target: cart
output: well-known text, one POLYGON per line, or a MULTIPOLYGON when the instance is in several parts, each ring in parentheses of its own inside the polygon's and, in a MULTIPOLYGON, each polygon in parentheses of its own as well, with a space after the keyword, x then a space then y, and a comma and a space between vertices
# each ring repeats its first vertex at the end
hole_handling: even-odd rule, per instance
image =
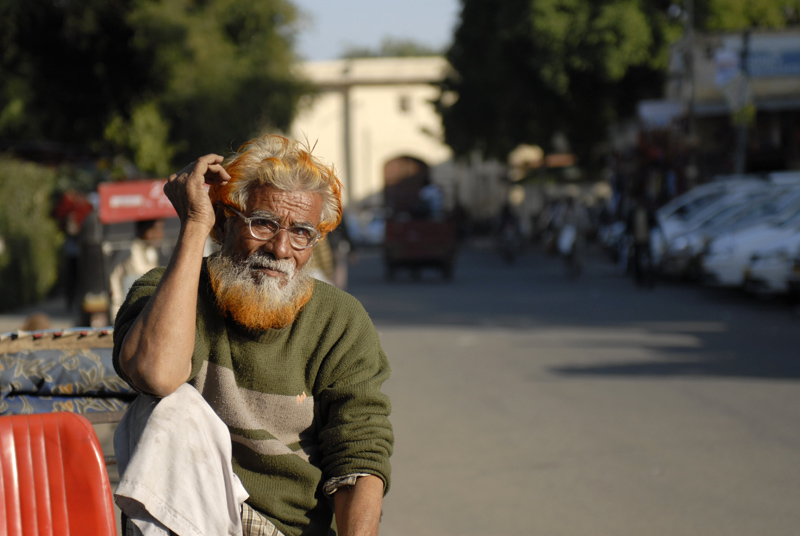
POLYGON ((416 158, 405 156, 388 161, 384 170, 384 204, 389 215, 386 221, 383 251, 386 279, 392 281, 400 269, 410 269, 413 280, 419 280, 422 269, 431 268, 438 269, 445 280, 451 280, 453 276, 458 238, 456 221, 444 207, 441 189, 432 183, 428 164, 416 158))
POLYGON ((457 243, 456 223, 451 219, 440 220, 426 219, 410 219, 390 219, 386 223, 384 250, 384 258, 387 280, 393 280, 399 269, 409 269, 414 280, 420 279, 422 270, 426 268, 438 269, 445 280, 451 280, 453 276, 457 243))

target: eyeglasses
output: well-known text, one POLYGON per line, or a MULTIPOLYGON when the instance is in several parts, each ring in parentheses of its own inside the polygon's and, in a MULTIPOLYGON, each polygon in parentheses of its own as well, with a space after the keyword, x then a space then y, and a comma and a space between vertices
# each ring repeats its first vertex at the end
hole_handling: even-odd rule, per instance
POLYGON ((251 236, 257 240, 266 241, 276 236, 281 230, 285 230, 288 234, 290 243, 292 247, 298 250, 302 250, 312 247, 319 239, 321 235, 318 230, 310 226, 297 224, 285 227, 274 219, 262 216, 248 217, 232 207, 225 206, 242 218, 248 226, 251 236))

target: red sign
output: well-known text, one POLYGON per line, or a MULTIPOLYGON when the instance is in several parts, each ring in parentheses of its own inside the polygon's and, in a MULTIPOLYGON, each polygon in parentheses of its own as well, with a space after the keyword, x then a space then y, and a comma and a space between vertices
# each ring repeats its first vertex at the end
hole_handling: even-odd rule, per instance
POLYGON ((175 210, 163 191, 166 180, 160 179, 158 180, 144 180, 102 183, 98 185, 99 203, 99 220, 104 224, 177 217, 175 210))

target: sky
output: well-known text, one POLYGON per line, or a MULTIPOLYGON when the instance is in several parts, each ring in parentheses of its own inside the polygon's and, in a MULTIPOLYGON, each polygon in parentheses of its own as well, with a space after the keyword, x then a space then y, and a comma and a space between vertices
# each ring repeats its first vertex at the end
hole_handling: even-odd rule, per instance
POLYGON ((378 50, 385 37, 410 40, 437 49, 444 49, 449 45, 459 16, 460 0, 292 0, 294 4, 309 17, 298 36, 297 50, 301 58, 307 60, 327 60, 339 58, 348 47, 355 46, 378 50))

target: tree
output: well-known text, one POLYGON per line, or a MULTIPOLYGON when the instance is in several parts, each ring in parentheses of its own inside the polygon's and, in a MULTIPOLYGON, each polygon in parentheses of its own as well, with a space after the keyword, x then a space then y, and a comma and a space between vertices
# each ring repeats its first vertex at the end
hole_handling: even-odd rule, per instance
POLYGON ((7 0, 0 5, 0 138, 78 143, 99 151, 127 154, 145 173, 162 175, 200 154, 228 151, 254 134, 288 128, 300 96, 311 89, 293 74, 296 9, 286 0, 139 0, 121 1, 93 0, 52 2, 47 0, 7 0))
POLYGON ((69 142, 100 141, 110 111, 128 108, 135 96, 151 88, 147 66, 149 58, 127 46, 133 35, 133 29, 127 24, 125 3, 97 0, 53 2, 46 0, 6 0, 0 4, 0 137, 7 139, 69 142))
POLYGON ((382 42, 378 49, 372 49, 368 47, 353 46, 348 48, 341 56, 345 59, 383 57, 413 57, 436 56, 441 55, 442 51, 433 48, 409 39, 405 39, 387 37, 382 42))
MULTIPOLYGON (((441 85, 442 93, 437 103, 445 128, 445 139, 458 156, 477 150, 487 156, 503 159, 519 143, 537 144, 551 150, 554 136, 563 132, 583 165, 590 168, 600 155, 596 150, 605 140, 609 124, 633 114, 638 100, 661 97, 670 45, 682 36, 683 21, 668 14, 687 2, 664 0, 506 0, 500 3, 489 0, 462 0, 461 19, 447 57, 453 70, 441 85)), ((800 22, 800 0, 694 0, 695 28, 700 31, 739 30, 750 27, 779 27, 800 22)))
POLYGON ((641 98, 657 95, 661 89, 667 58, 667 46, 678 34, 678 24, 666 15, 668 2, 647 2, 636 0, 508 0, 499 4, 488 0, 464 0, 460 22, 447 57, 454 70, 444 81, 438 105, 443 118, 446 140, 459 156, 477 149, 487 156, 503 158, 520 143, 534 143, 551 150, 554 136, 563 132, 584 165, 591 162, 594 147, 604 140, 608 125, 621 115, 632 112, 634 103, 641 98))
POLYGON ((695 24, 698 29, 709 31, 738 31, 753 27, 770 28, 781 28, 800 23, 800 0, 705 0, 701 1, 695 0, 695 24))
MULTIPOLYGON (((142 95, 133 111, 154 105, 170 128, 170 138, 179 160, 184 161, 208 152, 226 152, 255 135, 270 130, 286 130, 291 125, 298 99, 312 88, 295 77, 293 67, 296 58, 292 50, 296 16, 295 8, 286 0, 218 0, 208 1, 172 0, 140 0, 128 18, 137 35, 133 47, 154 57, 153 76, 159 83, 159 92, 152 95, 142 95)), ((129 116, 132 133, 136 131, 135 117, 132 112, 129 116)), ((153 121, 154 128, 160 128, 157 122, 153 121)))
POLYGON ((37 301, 45 297, 57 280, 59 261, 59 250, 64 237, 50 215, 50 197, 55 188, 58 177, 54 169, 30 163, 24 163, 0 156, 0 297, 0 310, 8 310, 37 301))

